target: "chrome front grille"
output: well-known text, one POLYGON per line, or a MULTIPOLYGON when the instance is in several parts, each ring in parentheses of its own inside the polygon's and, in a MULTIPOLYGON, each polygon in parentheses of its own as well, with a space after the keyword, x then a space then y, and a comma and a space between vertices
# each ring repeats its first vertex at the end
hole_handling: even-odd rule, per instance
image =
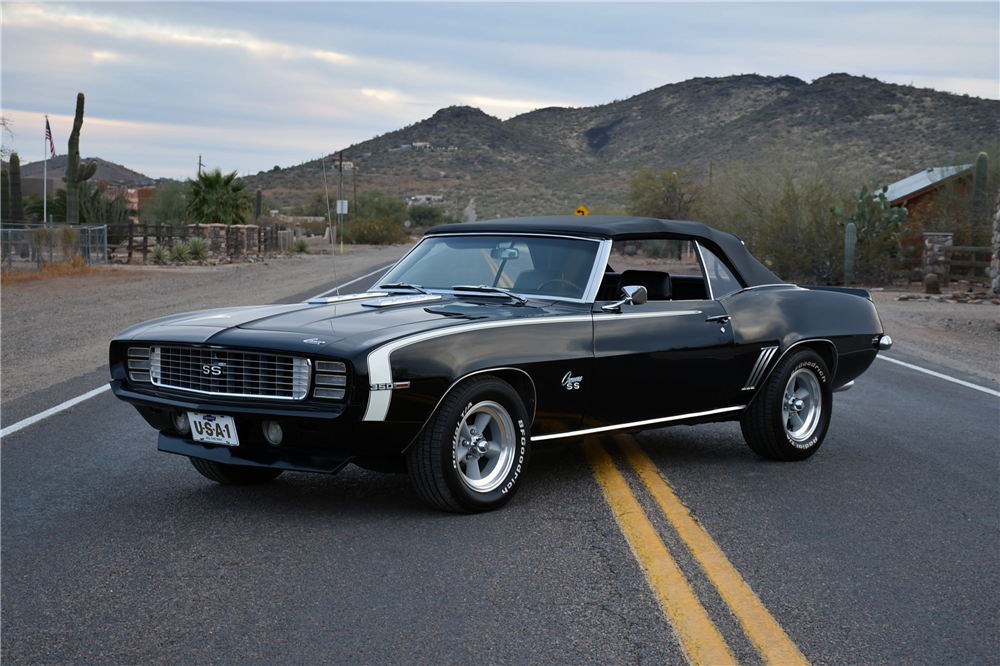
POLYGON ((212 395, 287 400, 300 400, 306 397, 310 386, 311 364, 309 359, 291 356, 220 349, 154 346, 150 355, 150 374, 153 385, 212 395))

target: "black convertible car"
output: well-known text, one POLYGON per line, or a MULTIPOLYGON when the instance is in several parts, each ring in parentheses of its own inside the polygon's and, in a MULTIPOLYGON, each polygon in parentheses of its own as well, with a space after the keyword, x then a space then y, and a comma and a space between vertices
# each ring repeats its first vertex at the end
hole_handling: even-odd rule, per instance
POLYGON ((738 419, 749 447, 763 458, 802 461, 818 450, 830 424, 833 391, 848 389, 890 343, 867 291, 786 285, 749 254, 738 238, 694 222, 622 217, 568 216, 494 220, 433 228, 367 292, 318 298, 300 304, 216 309, 164 317, 125 330, 110 343, 113 393, 133 405, 159 433, 159 450, 189 457, 200 474, 220 483, 242 484, 269 481, 286 470, 334 473, 350 463, 381 471, 409 470, 415 488, 429 504, 451 512, 495 510, 511 499, 525 471, 533 448, 601 433, 738 419))

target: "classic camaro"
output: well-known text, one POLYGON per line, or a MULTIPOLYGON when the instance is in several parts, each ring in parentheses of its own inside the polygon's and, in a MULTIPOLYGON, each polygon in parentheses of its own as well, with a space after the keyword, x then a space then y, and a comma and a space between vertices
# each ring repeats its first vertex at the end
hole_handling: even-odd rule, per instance
POLYGON ((418 494, 433 507, 457 513, 498 509, 513 496, 526 470, 532 448, 613 431, 633 431, 670 425, 739 420, 748 447, 765 459, 804 460, 819 449, 830 423, 833 391, 848 389, 890 343, 866 290, 787 285, 749 254, 739 238, 695 222, 607 216, 557 216, 484 221, 434 227, 367 292, 315 298, 299 304, 215 309, 163 317, 125 330, 110 343, 111 388, 159 431, 158 449, 189 457, 198 472, 219 483, 244 484, 271 480, 286 470, 336 473, 349 463, 380 471, 408 470, 418 494))

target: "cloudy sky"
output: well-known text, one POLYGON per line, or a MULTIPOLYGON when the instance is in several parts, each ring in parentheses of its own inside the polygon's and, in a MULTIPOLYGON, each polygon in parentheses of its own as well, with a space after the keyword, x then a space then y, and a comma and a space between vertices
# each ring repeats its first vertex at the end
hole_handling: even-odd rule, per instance
POLYGON ((49 115, 58 154, 65 153, 78 91, 87 95, 81 153, 119 163, 153 177, 187 178, 196 173, 199 153, 207 166, 248 173, 294 165, 427 118, 442 106, 472 105, 503 119, 540 107, 598 105, 694 77, 717 77, 735 74, 791 75, 810 81, 835 71, 991 99, 1000 98, 1000 3, 641 2, 637 3, 564 2, 436 3, 339 2, 25 3, 2 2, 2 69, 0 93, 3 115, 13 122, 14 137, 4 131, 3 142, 29 163, 43 158, 44 113, 49 115))

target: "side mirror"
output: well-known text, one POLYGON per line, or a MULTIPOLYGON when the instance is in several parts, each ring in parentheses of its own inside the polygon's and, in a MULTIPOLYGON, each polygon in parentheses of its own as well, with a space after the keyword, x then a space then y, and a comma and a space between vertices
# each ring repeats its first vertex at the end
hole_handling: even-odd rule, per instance
POLYGON ((602 310, 609 312, 621 312, 621 306, 625 304, 634 305, 642 305, 647 302, 648 294, 646 287, 642 286, 626 286, 622 288, 622 300, 615 303, 602 306, 602 310))

